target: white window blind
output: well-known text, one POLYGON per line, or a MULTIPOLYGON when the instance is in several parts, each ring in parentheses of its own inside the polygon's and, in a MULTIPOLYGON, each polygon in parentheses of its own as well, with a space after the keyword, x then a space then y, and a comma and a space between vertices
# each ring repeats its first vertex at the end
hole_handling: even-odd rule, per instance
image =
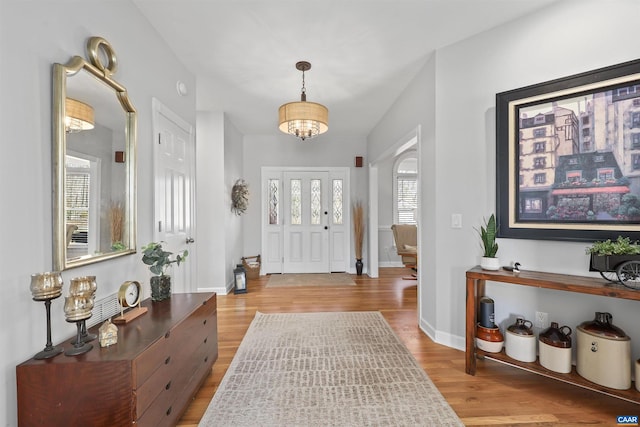
POLYGON ((414 214, 417 209, 417 176, 399 175, 397 177, 397 201, 398 223, 403 224, 416 224, 415 215, 414 214))
POLYGON ((77 232, 72 236, 72 241, 78 243, 87 243, 87 239, 89 216, 89 203, 90 181, 90 176, 89 172, 70 172, 68 171, 66 175, 66 182, 65 186, 66 196, 65 204, 66 206, 66 223, 78 226, 77 232))

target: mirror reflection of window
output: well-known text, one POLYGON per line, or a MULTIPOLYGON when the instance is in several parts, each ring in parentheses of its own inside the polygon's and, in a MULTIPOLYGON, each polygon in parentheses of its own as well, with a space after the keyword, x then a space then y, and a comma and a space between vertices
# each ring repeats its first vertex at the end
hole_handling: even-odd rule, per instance
POLYGON ((100 191, 100 163, 98 159, 79 153, 66 156, 66 171, 65 184, 67 189, 65 197, 65 215, 67 227, 67 244, 68 258, 77 258, 98 252, 99 232, 98 226, 99 222, 97 204, 100 191))

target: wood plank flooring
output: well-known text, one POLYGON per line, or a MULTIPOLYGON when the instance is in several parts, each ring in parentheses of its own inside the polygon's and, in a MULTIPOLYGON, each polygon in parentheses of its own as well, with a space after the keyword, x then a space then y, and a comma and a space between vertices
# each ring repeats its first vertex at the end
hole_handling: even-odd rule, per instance
MULTIPOLYGON (((257 311, 265 313, 379 310, 408 348, 465 424, 471 426, 491 426, 616 425, 617 415, 640 415, 640 406, 609 397, 487 360, 479 360, 476 377, 465 374, 464 352, 434 343, 418 326, 416 281, 402 279, 410 272, 402 268, 382 268, 378 279, 372 279, 367 276, 353 276, 357 286, 280 288, 265 288, 267 277, 248 281, 248 294, 218 295, 218 322, 219 356, 209 376, 178 424, 182 427, 197 426, 226 371, 244 335, 257 311)), ((459 305, 464 312, 464 300, 459 305)))

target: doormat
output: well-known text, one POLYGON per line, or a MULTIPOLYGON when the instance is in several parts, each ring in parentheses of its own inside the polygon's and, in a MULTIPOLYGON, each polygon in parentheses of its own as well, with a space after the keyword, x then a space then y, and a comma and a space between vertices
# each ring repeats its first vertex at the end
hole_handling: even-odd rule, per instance
POLYGON ((295 287, 318 286, 355 286, 355 283, 349 274, 345 273, 316 273, 294 274, 289 273, 287 274, 271 274, 266 287, 295 287))

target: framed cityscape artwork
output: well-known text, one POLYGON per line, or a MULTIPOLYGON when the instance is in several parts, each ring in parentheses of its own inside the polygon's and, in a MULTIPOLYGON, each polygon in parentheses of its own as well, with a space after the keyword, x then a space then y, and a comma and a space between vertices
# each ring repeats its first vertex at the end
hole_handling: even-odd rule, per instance
POLYGON ((498 237, 582 241, 613 239, 620 235, 640 240, 640 59, 621 64, 497 94, 496 99, 497 131, 497 209, 498 237))

